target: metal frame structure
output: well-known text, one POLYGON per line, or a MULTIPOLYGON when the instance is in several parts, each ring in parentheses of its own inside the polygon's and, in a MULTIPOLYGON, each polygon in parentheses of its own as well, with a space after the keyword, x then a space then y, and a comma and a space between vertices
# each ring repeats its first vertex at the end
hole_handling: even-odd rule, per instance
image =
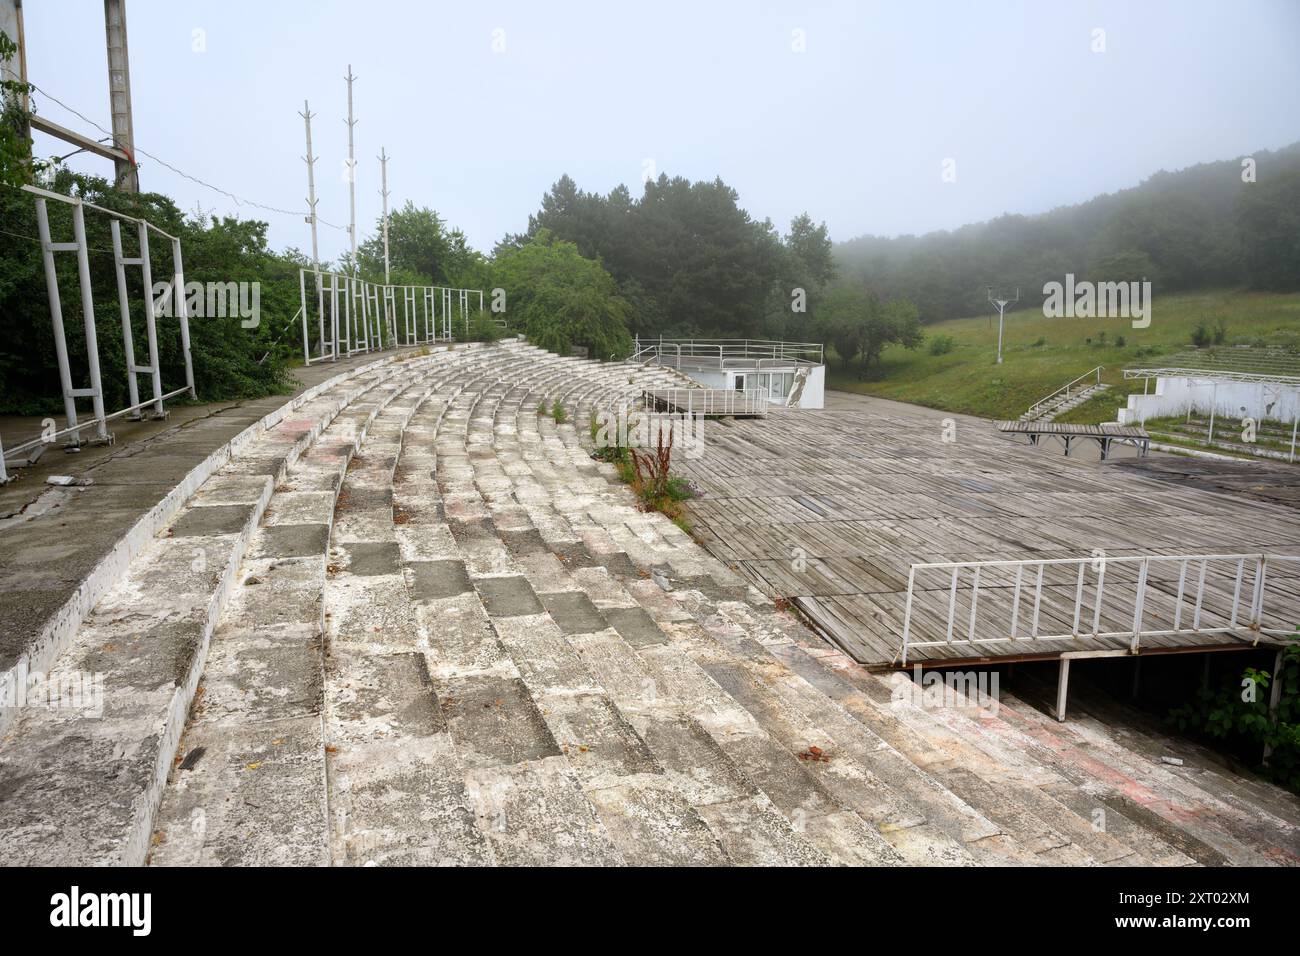
MULTIPOLYGON (((1300 375, 1277 374, 1259 371, 1177 367, 1124 369, 1125 380, 1142 378, 1144 382, 1144 396, 1148 394, 1149 381, 1154 378, 1183 378, 1208 382, 1215 389, 1211 396, 1209 426, 1206 445, 1213 448, 1214 429, 1217 401, 1217 384, 1221 381, 1269 385, 1300 390, 1300 375)), ((1300 412, 1293 417, 1292 430, 1288 462, 1295 463, 1297 439, 1300 434, 1300 412)))
POLYGON ((819 343, 799 343, 770 340, 728 339, 666 339, 662 337, 643 345, 637 337, 630 361, 653 362, 674 367, 691 366, 723 369, 732 368, 761 369, 775 367, 824 364, 824 346, 819 343))
POLYGON ((1242 382, 1300 386, 1300 376, 1275 374, 1259 372, 1222 370, 1203 368, 1173 367, 1154 367, 1152 368, 1131 368, 1123 370, 1125 379, 1146 379, 1164 377, 1180 377, 1242 382))
POLYGON ((459 301, 462 316, 468 329, 468 302, 471 293, 478 293, 481 308, 482 290, 455 289, 438 286, 399 286, 373 283, 339 272, 302 267, 300 271, 300 308, 295 317, 301 319, 304 361, 309 365, 322 361, 334 361, 357 354, 397 347, 407 347, 449 340, 452 332, 453 303, 459 301), (317 314, 315 341, 308 317, 317 314), (401 291, 401 322, 399 327, 397 292, 401 291), (309 289, 313 289, 318 302, 310 302, 309 289), (308 276, 319 277, 319 285, 308 281, 308 276), (441 315, 437 309, 439 300, 442 304, 441 315))
POLYGON ((146 221, 69 196, 25 184, 23 190, 34 195, 58 369, 65 409, 66 428, 0 451, 0 475, 4 468, 3 459, 70 435, 64 447, 79 448, 82 443, 81 429, 94 426, 96 442, 111 443, 114 438, 107 428, 108 422, 124 416, 141 417, 142 411, 152 405, 154 417, 166 416, 165 400, 186 393, 197 399, 193 373, 180 239, 146 221), (130 406, 107 413, 104 403, 84 213, 87 208, 111 217, 114 258, 130 406), (179 322, 186 385, 164 393, 159 358, 156 305, 152 293, 153 286, 149 242, 151 232, 171 242, 173 271, 171 284, 163 298, 171 297, 172 308, 179 322), (85 338, 89 388, 76 387, 72 379, 55 253, 73 252, 77 259, 79 289, 85 338), (136 363, 125 267, 140 267, 144 291, 144 308, 149 365, 136 363), (54 242, 50 226, 47 201, 55 201, 72 206, 73 242, 54 242), (135 223, 140 249, 139 257, 128 257, 123 253, 120 223, 135 223), (76 400, 90 398, 93 410, 89 421, 78 419, 76 400), (150 375, 152 397, 141 402, 137 375, 150 375))
POLYGON ((1021 642, 1118 639, 1128 641, 1128 648, 1118 653, 1138 654, 1143 637, 1226 634, 1283 637, 1294 633, 1294 627, 1283 629, 1262 627, 1268 566, 1279 563, 1300 563, 1300 556, 1256 553, 1119 556, 920 563, 910 567, 902 636, 902 663, 906 665, 910 648, 937 646, 953 647, 1021 642), (919 575, 938 571, 949 571, 947 613, 937 621, 945 626, 943 639, 915 640, 912 636, 913 609, 919 575), (981 589, 1006 591, 1007 582, 988 583, 986 572, 995 569, 1014 570, 1009 623, 1003 636, 977 637, 981 589), (1152 568, 1177 567, 1177 584, 1171 627, 1146 627, 1143 619, 1152 568), (1232 601, 1225 626, 1202 626, 1209 568, 1226 563, 1232 572, 1232 601), (1041 615, 1045 585, 1057 597, 1063 587, 1073 587, 1073 600, 1065 605, 1072 613, 1070 632, 1041 634, 1041 615), (1138 567, 1136 586, 1129 591, 1122 582, 1106 590, 1108 567, 1138 567), (1115 631, 1101 631, 1103 607, 1110 613, 1131 607, 1131 627, 1115 631), (1243 584, 1248 564, 1254 568, 1246 621, 1241 621, 1243 584), (1022 624, 1021 609, 1026 591, 1032 596, 1032 614, 1027 629, 1022 624), (1184 607, 1190 599, 1191 626, 1184 626, 1184 607), (1049 569, 1073 572, 1047 581, 1049 569), (965 637, 957 632, 958 616, 965 616, 965 637), (959 590, 970 594, 964 608, 959 607, 959 590), (970 572, 966 587, 961 587, 962 571, 970 572), (1026 568, 1034 580, 1025 581, 1026 568), (1091 583, 1087 579, 1090 566, 1093 570, 1091 583), (1188 582, 1189 569, 1195 580, 1188 582))

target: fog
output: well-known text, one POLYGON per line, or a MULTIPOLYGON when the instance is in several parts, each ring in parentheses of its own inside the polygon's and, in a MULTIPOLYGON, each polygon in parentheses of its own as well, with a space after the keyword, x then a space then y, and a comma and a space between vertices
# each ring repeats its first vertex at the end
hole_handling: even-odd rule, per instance
MULTIPOLYGON (((240 197, 288 210, 306 209, 302 100, 314 111, 321 217, 336 226, 348 222, 344 72, 356 73, 359 232, 366 235, 380 213, 378 151, 387 149, 392 200, 431 206, 486 251, 507 232, 521 231, 548 186, 567 171, 583 189, 605 192, 622 182, 638 193, 645 174, 725 179, 752 215, 784 225, 801 210, 828 223, 832 238, 925 232, 1013 212, 1032 213, 1136 184, 1152 172, 1274 148, 1300 139, 1300 5, 1290 0, 1228 4, 1203 2, 663 3, 659 4, 343 2, 130 2, 128 14, 136 145, 182 171, 240 197)), ((97 0, 25 3, 29 80, 105 128, 109 125, 102 4, 97 0)), ((142 188, 170 194, 184 208, 268 219, 273 247, 309 246, 309 233, 300 215, 266 212, 231 200, 140 155, 142 188)), ((38 93, 36 108, 52 120, 99 137, 101 132, 38 93)), ((347 247, 342 229, 322 228, 322 256, 332 257, 347 247)), ((69 161, 78 170, 111 175, 109 163, 83 154, 69 161)), ((43 156, 68 153, 71 147, 39 134, 36 151, 43 156)))

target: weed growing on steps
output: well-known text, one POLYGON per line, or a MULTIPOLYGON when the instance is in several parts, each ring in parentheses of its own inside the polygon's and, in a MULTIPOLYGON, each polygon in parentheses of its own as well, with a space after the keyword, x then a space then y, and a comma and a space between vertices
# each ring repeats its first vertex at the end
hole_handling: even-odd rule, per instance
POLYGON ((553 404, 552 416, 556 424, 563 424, 566 420, 566 411, 558 399, 553 404))
POLYGON ((600 426, 594 410, 589 423, 591 439, 596 448, 592 458, 614 464, 621 480, 629 485, 639 501, 641 510, 661 512, 687 534, 691 534, 691 526, 685 515, 683 502, 700 495, 698 491, 687 479, 671 474, 671 459, 673 447, 673 432, 671 428, 658 428, 656 446, 651 450, 642 452, 628 444, 621 444, 622 438, 638 433, 637 422, 630 419, 622 436, 616 428, 611 441, 600 441, 600 426))
POLYGON ((539 417, 549 415, 549 407, 547 401, 543 400, 538 404, 536 413, 539 417))

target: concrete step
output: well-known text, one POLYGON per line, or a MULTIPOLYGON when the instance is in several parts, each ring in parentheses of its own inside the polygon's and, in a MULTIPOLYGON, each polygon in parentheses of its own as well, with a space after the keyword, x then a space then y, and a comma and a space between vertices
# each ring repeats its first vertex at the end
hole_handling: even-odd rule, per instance
MULTIPOLYGON (((428 357, 347 398, 281 470, 246 488, 243 474, 204 491, 206 506, 247 505, 246 553, 222 555, 232 595, 208 617, 219 618, 180 749, 150 745, 170 774, 152 835, 151 863, 712 865, 1097 864, 1284 861, 1259 849, 1266 834, 1289 839, 1289 816, 1268 811, 1252 829, 1245 811, 1270 803, 1251 787, 1151 770, 1148 736, 1118 738, 1090 717, 1068 735, 1010 694, 996 714, 931 709, 896 696, 894 683, 852 665, 659 514, 642 512, 611 466, 590 459, 589 415, 664 381, 663 370, 569 359, 510 343, 428 357), (565 423, 537 411, 563 406, 565 423)), ((98 751, 130 738, 122 722, 106 732, 98 751)), ((178 734, 186 707, 165 726, 178 734)))
POLYGON ((276 485, 340 411, 363 396, 384 393, 392 379, 428 363, 428 359, 402 365, 391 364, 328 389, 262 437, 247 444, 231 462, 208 481, 84 621, 70 648, 55 661, 54 672, 103 675, 103 708, 98 718, 79 709, 25 709, 0 745, 0 768, 15 783, 0 806, 0 859, 73 865, 142 863, 148 850, 153 818, 206 656, 211 634, 235 584, 237 571, 276 485))

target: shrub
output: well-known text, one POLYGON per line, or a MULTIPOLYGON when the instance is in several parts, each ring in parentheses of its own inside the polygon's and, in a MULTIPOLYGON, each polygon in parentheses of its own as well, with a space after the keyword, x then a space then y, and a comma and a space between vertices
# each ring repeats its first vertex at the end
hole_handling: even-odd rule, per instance
POLYGON ((1261 753, 1265 745, 1274 748, 1268 764, 1257 768, 1263 775, 1294 792, 1300 792, 1300 687, 1300 646, 1292 644, 1283 651, 1281 676, 1249 667, 1239 674, 1232 674, 1216 689, 1201 689, 1193 702, 1171 710, 1167 720, 1181 732, 1199 733, 1236 747, 1242 752, 1261 753), (1275 676, 1282 682, 1275 721, 1269 714, 1270 687, 1275 676), (1243 700, 1243 688, 1252 684, 1255 692, 1253 700, 1243 700))
POLYGON ((1126 339, 1124 335, 1120 335, 1116 337, 1114 345, 1117 347, 1122 348, 1126 346, 1126 339))
POLYGON ((932 336, 929 345, 929 352, 931 355, 938 356, 950 353, 953 350, 955 343, 951 336, 943 335, 932 336))
POLYGON ((1216 323, 1213 332, 1213 344, 1220 345, 1226 344, 1228 327, 1224 318, 1219 318, 1216 323))
POLYGON ((1212 337, 1204 322, 1198 324, 1191 334, 1191 341, 1194 346, 1200 348, 1205 347, 1211 344, 1212 337))
POLYGON ((566 420, 566 413, 564 408, 558 399, 554 403, 552 411, 552 416, 556 424, 563 424, 566 420))
POLYGON ((491 343, 499 340, 503 336, 503 331, 493 316, 485 310, 479 310, 473 314, 469 321, 467 329, 465 322, 456 318, 451 322, 453 339, 459 341, 491 343))

